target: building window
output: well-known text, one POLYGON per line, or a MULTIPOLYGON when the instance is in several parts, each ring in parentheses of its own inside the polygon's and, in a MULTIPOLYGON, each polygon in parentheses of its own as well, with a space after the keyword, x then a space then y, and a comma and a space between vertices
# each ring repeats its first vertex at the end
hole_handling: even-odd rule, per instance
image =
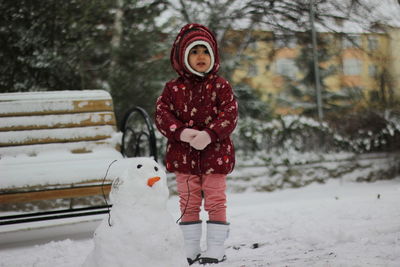
POLYGON ((288 77, 295 80, 298 69, 295 63, 294 59, 278 59, 276 62, 276 73, 283 76, 288 77))
POLYGON ((361 70, 362 64, 361 60, 355 59, 345 59, 343 63, 343 73, 346 75, 359 75, 361 74, 361 70))
POLYGON ((370 77, 376 77, 378 73, 378 69, 376 65, 369 65, 368 68, 368 72, 370 77))
POLYGON ((360 35, 348 35, 343 37, 342 44, 344 49, 349 48, 361 47, 361 39, 360 35))
POLYGON ((368 48, 370 51, 377 50, 378 48, 378 38, 375 36, 369 36, 368 39, 368 48))

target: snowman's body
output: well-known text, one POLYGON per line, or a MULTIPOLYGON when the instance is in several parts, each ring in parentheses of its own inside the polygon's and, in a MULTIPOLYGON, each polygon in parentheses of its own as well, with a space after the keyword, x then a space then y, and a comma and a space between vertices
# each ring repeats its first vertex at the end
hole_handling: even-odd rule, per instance
POLYGON ((96 230, 94 237, 94 249, 85 261, 84 266, 91 267, 111 266, 170 267, 179 267, 188 266, 184 249, 184 243, 181 231, 166 208, 166 204, 169 194, 167 186, 165 173, 154 160, 147 158, 134 158, 129 160, 129 166, 122 176, 114 181, 110 195, 113 206, 110 213, 111 227, 107 218, 104 219, 96 230))

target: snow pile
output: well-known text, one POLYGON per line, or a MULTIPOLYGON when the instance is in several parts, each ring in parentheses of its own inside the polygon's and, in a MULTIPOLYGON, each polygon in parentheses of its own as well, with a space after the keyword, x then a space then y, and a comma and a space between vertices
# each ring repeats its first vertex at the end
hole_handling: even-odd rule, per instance
MULTIPOLYGON (((89 267, 127 266, 134 267, 159 267, 172 266, 177 267, 188 266, 183 245, 183 237, 178 226, 174 221, 167 209, 166 205, 169 195, 165 173, 155 161, 149 158, 133 158, 122 161, 127 168, 125 172, 113 182, 110 197, 113 206, 110 213, 110 217, 104 219, 96 230, 94 236, 94 249, 85 261, 84 266, 89 267)), ((116 168, 126 169, 120 165, 116 168)))

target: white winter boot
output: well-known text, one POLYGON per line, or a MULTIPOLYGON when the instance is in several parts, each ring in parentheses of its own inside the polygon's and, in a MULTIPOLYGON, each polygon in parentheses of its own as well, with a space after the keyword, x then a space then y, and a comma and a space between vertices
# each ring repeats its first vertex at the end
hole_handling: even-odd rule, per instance
POLYGON ((226 259, 224 243, 228 237, 229 233, 229 224, 227 223, 219 222, 207 221, 207 250, 203 253, 199 259, 200 264, 217 263, 227 260, 226 259))
POLYGON ((187 258, 189 265, 191 265, 198 260, 201 252, 200 246, 200 242, 202 231, 202 221, 198 221, 194 222, 182 222, 180 223, 180 227, 183 233, 184 238, 185 248, 187 258))

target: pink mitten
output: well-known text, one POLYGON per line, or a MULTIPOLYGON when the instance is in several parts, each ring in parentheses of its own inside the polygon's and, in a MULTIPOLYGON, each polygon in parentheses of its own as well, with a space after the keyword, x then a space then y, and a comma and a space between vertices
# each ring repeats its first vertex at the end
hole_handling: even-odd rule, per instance
POLYGON ((203 150, 207 145, 211 143, 211 138, 209 134, 205 131, 199 131, 195 137, 190 141, 190 145, 194 148, 198 150, 203 150))
POLYGON ((181 132, 180 136, 180 140, 188 143, 192 141, 192 140, 200 131, 193 129, 189 128, 186 128, 181 132))

